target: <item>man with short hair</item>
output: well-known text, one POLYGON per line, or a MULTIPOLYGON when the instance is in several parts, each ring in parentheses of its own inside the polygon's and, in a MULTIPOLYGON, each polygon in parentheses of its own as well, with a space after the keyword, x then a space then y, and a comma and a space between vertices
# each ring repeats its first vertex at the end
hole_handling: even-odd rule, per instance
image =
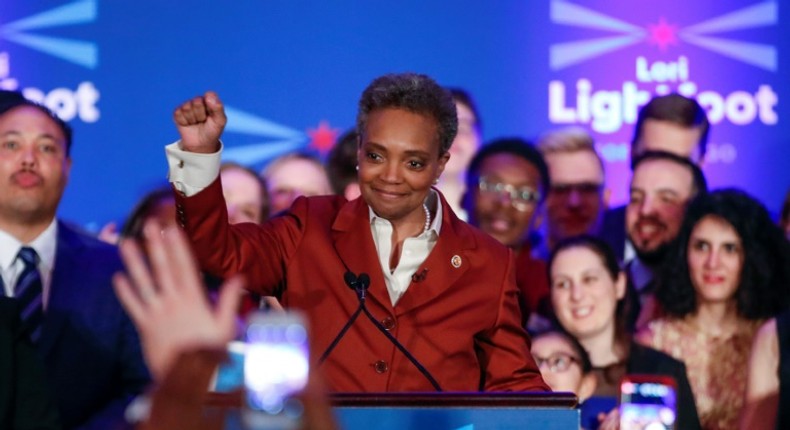
POLYGON ((667 95, 655 97, 640 110, 635 127, 631 148, 631 155, 632 159, 646 151, 662 151, 672 153, 689 159, 697 165, 702 165, 706 154, 709 129, 709 123, 705 111, 696 100, 675 93, 667 95))
MULTIPOLYGON (((667 95, 654 97, 650 102, 640 109, 631 145, 631 153, 632 165, 634 159, 646 151, 663 151, 687 158, 697 165, 702 166, 705 158, 710 125, 705 111, 696 100, 674 93, 667 95)), ((601 228, 602 235, 612 247, 620 261, 629 262, 633 257, 633 247, 626 242, 625 229, 625 207, 623 206, 606 211, 601 228)))
POLYGON ((608 192, 605 188, 605 175, 603 162, 595 149, 592 137, 583 129, 576 127, 569 127, 544 134, 538 142, 538 148, 543 154, 549 169, 551 181, 546 204, 546 237, 544 242, 536 253, 542 257, 547 258, 554 244, 566 238, 584 234, 597 235, 608 198, 608 192))
POLYGON ((671 153, 656 151, 647 151, 638 156, 634 161, 629 202, 625 210, 627 235, 635 250, 636 256, 626 267, 629 283, 629 289, 638 296, 639 301, 634 303, 635 308, 645 308, 639 322, 647 322, 652 315, 651 305, 645 305, 653 291, 653 280, 664 261, 671 244, 677 236, 684 217, 686 207, 689 201, 698 194, 707 192, 707 185, 703 174, 699 167, 688 159, 671 153))
POLYGON ((12 100, 0 106, 0 240, 0 291, 18 302, 22 311, 23 330, 37 346, 55 395, 64 428, 113 428, 123 421, 125 406, 149 383, 149 375, 143 360, 136 332, 117 300, 111 286, 111 278, 122 266, 116 249, 61 222, 55 216, 70 173, 71 128, 45 107, 20 97, 12 100))

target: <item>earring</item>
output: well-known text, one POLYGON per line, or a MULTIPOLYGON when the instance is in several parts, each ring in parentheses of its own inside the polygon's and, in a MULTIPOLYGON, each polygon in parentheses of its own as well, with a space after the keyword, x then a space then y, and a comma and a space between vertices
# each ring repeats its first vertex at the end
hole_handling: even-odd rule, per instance
POLYGON ((356 171, 359 171, 359 165, 356 165, 355 167, 356 171))
POLYGON ((433 181, 433 185, 437 185, 439 181, 439 178, 435 178, 433 181))

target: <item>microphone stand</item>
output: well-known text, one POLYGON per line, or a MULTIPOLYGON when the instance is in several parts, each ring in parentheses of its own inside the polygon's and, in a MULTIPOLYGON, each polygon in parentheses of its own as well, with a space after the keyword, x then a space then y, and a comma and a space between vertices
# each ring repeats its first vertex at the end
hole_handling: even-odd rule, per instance
POLYGON ((356 291, 359 302, 359 306, 355 312, 322 355, 318 362, 319 365, 323 363, 342 337, 348 330, 362 311, 378 330, 386 336, 406 357, 431 384, 438 393, 443 391, 438 383, 421 363, 372 315, 365 305, 366 295, 366 291, 370 283, 370 277, 365 273, 361 273, 358 277, 349 271, 345 274, 344 279, 349 287, 356 291))

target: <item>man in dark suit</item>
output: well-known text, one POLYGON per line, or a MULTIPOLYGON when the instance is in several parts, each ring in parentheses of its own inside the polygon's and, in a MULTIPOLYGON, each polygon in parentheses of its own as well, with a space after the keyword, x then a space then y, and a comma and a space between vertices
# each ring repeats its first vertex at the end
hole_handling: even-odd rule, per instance
POLYGON ((61 429, 56 405, 45 379, 43 366, 20 322, 19 311, 16 301, 10 298, 0 296, 0 382, 0 429, 61 429))
POLYGON ((455 391, 522 391, 547 389, 529 352, 527 334, 521 326, 512 253, 506 247, 457 218, 440 192, 431 187, 443 171, 457 127, 455 107, 450 95, 426 75, 404 74, 379 77, 363 92, 358 118, 359 143, 358 154, 361 197, 351 201, 339 196, 299 198, 287 213, 260 226, 251 224, 229 225, 217 172, 221 147, 218 139, 227 120, 219 98, 212 92, 183 104, 174 114, 182 141, 167 147, 171 179, 177 190, 177 213, 194 246, 203 270, 224 277, 244 272, 252 289, 262 294, 280 294, 284 306, 304 310, 310 319, 311 344, 316 355, 327 349, 358 306, 357 295, 346 284, 359 288, 360 279, 369 278, 366 300, 369 311, 392 336, 400 341, 433 377, 421 372, 369 321, 356 321, 322 366, 331 391, 361 392, 450 390, 455 391), (207 161, 205 182, 196 183, 183 173, 207 161))
POLYGON ((48 381, 54 390, 64 427, 107 429, 122 423, 124 410, 129 401, 145 387, 149 379, 134 328, 118 302, 111 287, 111 276, 121 268, 117 250, 57 220, 55 214, 70 173, 71 129, 45 107, 21 98, 15 98, 0 106, 0 269, 4 295, 14 298, 20 305, 23 330, 36 345, 39 354, 43 359, 48 381))
MULTIPOLYGON (((655 97, 639 111, 631 144, 631 169, 634 169, 634 160, 641 154, 647 151, 661 151, 671 153, 687 159, 701 167, 704 162, 710 125, 704 110, 696 100, 676 94, 655 97)), ((626 206, 622 206, 605 211, 599 235, 612 246, 618 258, 624 262, 631 261, 635 255, 633 245, 627 240, 625 224, 626 206)))
POLYGON ((703 174, 699 167, 688 159, 671 153, 659 151, 648 151, 639 155, 634 162, 634 172, 630 186, 630 200, 625 211, 626 228, 628 239, 635 249, 636 257, 625 266, 630 293, 626 296, 632 301, 630 308, 633 312, 630 323, 639 326, 651 320, 655 315, 653 296, 656 277, 665 261, 683 221, 687 204, 696 195, 707 192, 707 184, 703 174))

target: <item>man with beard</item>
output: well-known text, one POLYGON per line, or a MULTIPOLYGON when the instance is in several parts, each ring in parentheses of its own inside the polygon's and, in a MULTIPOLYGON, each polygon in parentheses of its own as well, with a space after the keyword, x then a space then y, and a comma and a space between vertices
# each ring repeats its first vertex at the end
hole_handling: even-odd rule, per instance
POLYGON ((603 162, 595 149, 592 137, 583 129, 576 127, 570 127, 544 134, 538 143, 538 148, 543 155, 548 166, 551 180, 546 202, 546 238, 535 250, 535 255, 547 259, 554 244, 566 238, 586 234, 597 235, 608 198, 608 191, 604 187, 605 175, 603 162))
MULTIPOLYGON (((639 112, 631 144, 631 155, 632 165, 634 159, 646 151, 665 151, 688 159, 693 163, 701 167, 704 163, 710 126, 705 111, 696 100, 674 93, 652 98, 639 112)), ((625 206, 620 206, 606 211, 603 217, 600 236, 611 246, 620 261, 629 262, 634 256, 633 246, 625 240, 625 206)))
POLYGON ((677 235, 684 216, 687 203, 698 194, 707 192, 707 184, 704 176, 699 167, 688 159, 671 153, 659 151, 648 151, 643 153, 634 160, 632 168, 633 174, 630 187, 629 202, 625 209, 626 233, 635 250, 636 256, 626 267, 629 284, 628 288, 632 314, 631 322, 638 325, 649 320, 654 311, 652 296, 654 276, 660 268, 671 244, 677 235))

